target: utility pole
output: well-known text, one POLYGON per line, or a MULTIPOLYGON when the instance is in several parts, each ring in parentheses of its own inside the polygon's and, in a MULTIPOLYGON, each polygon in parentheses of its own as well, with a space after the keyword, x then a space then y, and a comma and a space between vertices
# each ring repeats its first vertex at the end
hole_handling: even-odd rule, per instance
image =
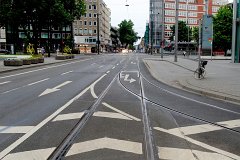
POLYGON ((189 29, 188 16, 188 11, 189 13, 188 8, 189 4, 189 0, 187 0, 186 11, 186 22, 188 35, 188 39, 187 50, 187 54, 189 57, 190 54, 189 45, 190 41, 189 43, 190 40, 189 35, 189 29))
POLYGON ((151 56, 153 53, 153 13, 151 9, 151 13, 150 17, 151 21, 150 19, 151 23, 151 33, 150 31, 151 37, 151 56))
POLYGON ((162 44, 161 48, 162 46, 161 53, 161 58, 163 59, 164 48, 164 44, 165 30, 165 5, 164 7, 165 3, 164 4, 165 0, 162 0, 162 42, 161 46, 162 44))
MULTIPOLYGON (((198 55, 198 60, 199 58, 198 66, 199 71, 201 67, 201 52, 202 44, 201 46, 202 40, 202 21, 200 18, 199 23, 199 40, 198 55)), ((199 79, 200 78, 200 74, 198 74, 199 79)))
POLYGON ((178 16, 179 4, 179 0, 176 0, 175 6, 176 8, 175 9, 176 13, 175 18, 176 16, 175 25, 175 48, 174 46, 175 50, 174 62, 177 62, 177 58, 178 44, 178 16))
POLYGON ((99 56, 100 44, 100 37, 99 32, 100 28, 99 23, 99 15, 102 15, 98 13, 97 14, 97 53, 99 56))

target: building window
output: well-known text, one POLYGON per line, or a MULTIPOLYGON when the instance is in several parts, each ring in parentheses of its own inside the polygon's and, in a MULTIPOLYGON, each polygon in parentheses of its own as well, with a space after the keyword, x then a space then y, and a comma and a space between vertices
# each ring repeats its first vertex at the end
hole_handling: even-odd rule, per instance
POLYGON ((92 8, 91 4, 90 6, 89 4, 89 10, 93 9, 92 8))
POLYGON ((95 22, 94 20, 94 26, 98 25, 97 24, 96 20, 95 22))
POLYGON ((97 5, 92 5, 92 7, 95 11, 97 9, 96 6, 97 5))
POLYGON ((87 35, 88 34, 88 30, 86 29, 84 29, 84 35, 87 35))
POLYGON ((94 30, 94 34, 98 33, 97 32, 97 30, 94 30))
POLYGON ((93 25, 92 24, 91 20, 90 22, 89 20, 89 26, 93 25))
POLYGON ((87 25, 87 21, 84 21, 84 25, 86 26, 87 25))
POLYGON ((79 34, 82 35, 83 35, 83 30, 81 29, 79 29, 79 34))
POLYGON ((90 19, 92 16, 92 14, 90 12, 89 15, 90 19))

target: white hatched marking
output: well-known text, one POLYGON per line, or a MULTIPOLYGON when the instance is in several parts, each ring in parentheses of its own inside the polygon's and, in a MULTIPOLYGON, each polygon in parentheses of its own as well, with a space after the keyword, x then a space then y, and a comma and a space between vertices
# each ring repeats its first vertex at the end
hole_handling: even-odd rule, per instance
MULTIPOLYGON (((74 101, 78 99, 90 89, 90 86, 86 88, 80 93, 73 98, 64 105, 57 110, 52 114, 41 122, 31 130, 25 134, 9 146, 2 151, 0 153, 0 159, 1 159, 11 152, 14 149, 18 146, 28 138, 36 132, 55 117, 61 112, 74 102, 74 101)), ((106 75, 102 75, 97 81, 99 81, 106 75)), ((96 82, 95 80, 94 84, 96 82)))
POLYGON ((0 133, 26 133, 31 130, 34 126, 0 126, 0 133))
MULTIPOLYGON (((203 125, 198 125, 182 127, 180 129, 185 135, 189 135, 202 133, 214 131, 221 130, 225 129, 221 127, 208 124, 201 124, 203 125)), ((229 128, 235 128, 240 127, 240 119, 236 120, 234 120, 219 122, 217 122, 217 124, 222 125, 229 128)), ((174 130, 180 130, 177 128, 176 128, 168 130, 171 132, 174 132, 174 130)))
POLYGON ((115 65, 114 67, 111 68, 114 69, 115 69, 115 65))
POLYGON ((2 159, 3 160, 46 160, 51 154, 55 149, 56 148, 49 148, 45 149, 34 150, 22 152, 8 154, 7 156, 2 159))
POLYGON ((47 78, 42 80, 28 84, 28 86, 31 86, 36 84, 39 83, 49 80, 49 78, 47 78))
POLYGON ((128 141, 115 139, 107 138, 99 138, 101 139, 97 139, 84 142, 78 143, 73 144, 66 156, 70 156, 79 154, 96 150, 103 149, 109 149, 121 151, 137 154, 141 155, 142 153, 142 145, 141 143, 128 141))
POLYGON ((162 147, 158 147, 158 152, 159 158, 169 160, 175 160, 177 156, 177 160, 233 160, 233 159, 228 157, 221 154, 216 153, 212 152, 206 152, 195 150, 186 149, 174 148, 162 147), (194 157, 195 155, 197 158, 194 157), (193 155, 194 153, 194 156, 193 155))
POLYGON ((69 71, 64 73, 60 74, 62 75, 66 75, 64 74, 72 73, 74 71, 69 71))
POLYGON ((1 82, 0 85, 6 84, 11 82, 12 81, 8 81, 4 82, 1 82))
MULTIPOLYGON (((134 120, 130 118, 119 113, 107 112, 103 112, 99 111, 97 112, 96 112, 92 115, 95 117, 111 118, 116 119, 130 120, 134 120)), ((84 112, 77 112, 79 113, 75 113, 63 114, 59 115, 52 121, 62 121, 67 120, 80 119, 84 114, 84 112)))
POLYGON ((78 112, 80 113, 76 113, 62 114, 57 116, 53 121, 53 122, 56 121, 70 120, 75 119, 80 119, 84 114, 84 112, 78 112))
POLYGON ((240 159, 240 156, 234 154, 217 148, 209 145, 205 143, 195 140, 189 137, 183 135, 180 131, 181 130, 175 131, 177 130, 172 131, 158 127, 154 127, 154 129, 159 131, 173 135, 180 138, 184 139, 189 142, 195 144, 204 148, 212 151, 225 156, 229 157, 233 159, 240 159))
POLYGON ((109 71, 106 72, 107 74, 111 72, 109 71))
POLYGON ((98 67, 99 69, 103 67, 105 66, 100 66, 98 67))
POLYGON ((104 102, 105 103, 101 103, 108 108, 110 108, 110 109, 115 111, 125 116, 130 118, 131 119, 132 119, 136 121, 141 121, 141 120, 133 116, 122 111, 115 108, 104 102))
POLYGON ((102 112, 98 111, 100 112, 95 112, 93 115, 93 116, 98 117, 110 118, 117 119, 132 120, 134 119, 131 119, 128 117, 118 113, 106 112, 102 112))

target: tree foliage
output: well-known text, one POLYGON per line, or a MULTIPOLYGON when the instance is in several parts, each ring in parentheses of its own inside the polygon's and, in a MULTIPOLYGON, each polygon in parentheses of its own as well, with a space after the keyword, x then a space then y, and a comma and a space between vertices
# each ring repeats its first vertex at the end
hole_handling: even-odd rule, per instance
POLYGON ((199 43, 199 27, 193 27, 192 32, 192 40, 193 40, 198 43, 199 43))
POLYGON ((214 34, 213 45, 214 49, 220 49, 224 51, 226 56, 227 50, 231 49, 232 31, 232 25, 233 11, 230 6, 222 6, 218 11, 216 15, 216 16, 213 17, 213 24, 214 34))
POLYGON ((119 37, 122 44, 126 48, 130 45, 132 45, 137 41, 139 37, 137 35, 138 33, 134 31, 133 27, 134 25, 132 21, 130 20, 126 21, 128 20, 123 20, 119 25, 119 31, 120 37, 119 37))
MULTIPOLYGON (((179 21, 178 26, 178 41, 181 42, 185 42, 183 41, 187 42, 188 40, 188 28, 189 30, 189 34, 190 36, 191 34, 191 29, 189 28, 188 27, 185 22, 181 21, 179 21)), ((175 25, 174 25, 171 27, 172 33, 171 37, 170 35, 170 40, 172 41, 174 40, 175 32, 175 25)), ((189 41, 191 41, 191 37, 189 36, 189 41)))

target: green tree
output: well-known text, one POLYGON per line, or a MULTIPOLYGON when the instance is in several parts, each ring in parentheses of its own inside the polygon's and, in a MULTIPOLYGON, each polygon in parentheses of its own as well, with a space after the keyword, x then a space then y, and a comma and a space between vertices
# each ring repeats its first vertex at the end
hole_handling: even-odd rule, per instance
POLYGON ((32 24, 33 32, 33 38, 32 40, 34 44, 35 52, 37 54, 37 48, 38 38, 43 27, 48 26, 50 29, 53 25, 63 27, 69 25, 71 25, 74 19, 77 18, 79 19, 86 11, 85 1, 83 0, 25 0, 0 0, 0 27, 6 27, 11 26, 12 33, 14 38, 11 39, 15 40, 18 35, 17 31, 20 26, 23 27, 29 40, 29 33, 30 33, 27 29, 30 22, 32 24))
POLYGON ((134 31, 133 27, 134 25, 132 21, 131 20, 127 21, 128 20, 123 20, 119 25, 119 30, 118 28, 120 36, 119 38, 122 44, 126 48, 130 45, 132 45, 137 41, 139 37, 137 35, 138 33, 134 31))
MULTIPOLYGON (((188 27, 185 22, 181 21, 179 21, 178 26, 178 40, 179 42, 184 41, 186 41, 187 43, 188 39, 188 28, 189 30, 189 35, 191 35, 191 29, 189 28, 188 27)), ((172 41, 174 40, 175 32, 175 26, 174 24, 171 28, 172 32, 172 36, 171 34, 170 39, 172 41)), ((189 41, 191 41, 191 37, 189 37, 189 41)))
POLYGON ((213 45, 214 49, 220 49, 224 51, 226 57, 227 53, 227 50, 231 49, 232 31, 233 10, 232 9, 230 6, 222 6, 218 11, 218 13, 213 18, 213 30, 214 34, 213 39, 213 45))
POLYGON ((199 41, 199 27, 193 27, 192 32, 192 40, 193 40, 198 43, 199 41))

